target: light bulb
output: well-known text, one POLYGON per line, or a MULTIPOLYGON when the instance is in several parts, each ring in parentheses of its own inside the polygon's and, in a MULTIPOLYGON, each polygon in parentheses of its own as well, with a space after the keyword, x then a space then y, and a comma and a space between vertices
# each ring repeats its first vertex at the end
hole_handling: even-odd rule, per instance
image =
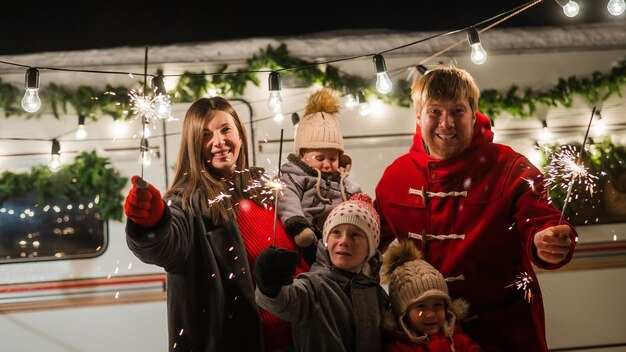
POLYGON ((50 171, 54 172, 58 172, 61 168, 62 164, 60 159, 60 155, 58 154, 53 154, 48 164, 48 167, 50 171))
POLYGON ((39 110, 41 106, 41 101, 38 95, 38 89, 27 88, 24 96, 21 103, 24 110, 28 112, 33 113, 39 110))
POLYGON ((284 115, 280 112, 278 113, 276 113, 273 118, 275 122, 280 122, 284 120, 284 115))
POLYGON ((38 69, 34 68, 29 68, 26 73, 25 78, 25 93, 21 103, 24 110, 28 112, 33 113, 39 110, 41 106, 41 101, 38 95, 39 85, 39 73, 38 69))
POLYGON ((485 63, 487 59, 487 54, 485 50, 483 48, 480 42, 475 44, 474 44, 470 47, 472 48, 471 53, 471 58, 472 62, 479 65, 485 63))
POLYGON ((383 73, 377 73, 376 88, 380 93, 385 94, 391 92, 392 88, 392 83, 386 72, 381 72, 383 73))
POLYGON ((624 0, 610 0, 607 5, 607 8, 610 14, 616 16, 623 14, 626 9, 626 4, 624 0))
POLYGON ((368 103, 367 102, 359 104, 359 114, 362 116, 368 116, 371 112, 371 110, 368 103))
POLYGON ((152 88, 154 96, 151 103, 151 107, 157 117, 161 119, 165 119, 171 117, 172 107, 171 101, 167 93, 165 86, 164 81, 162 76, 157 76, 152 79, 152 88))
POLYGON ((267 106, 271 113, 277 114, 282 112, 282 99, 280 93, 280 91, 270 91, 269 100, 268 98, 267 106))
POLYGON ((143 150, 142 152, 141 150, 140 156, 138 160, 138 162, 144 166, 150 166, 152 162, 152 158, 151 154, 149 150, 143 150))
POLYGON ((571 17, 575 17, 579 12, 579 4, 574 1, 570 0, 568 3, 563 6, 563 11, 566 16, 571 17))
POLYGON ((138 161, 138 162, 144 166, 150 166, 152 162, 152 157, 151 152, 149 146, 148 139, 143 138, 141 141, 140 148, 140 155, 138 161))
POLYGON ((269 93, 270 91, 269 98, 267 103, 269 111, 274 114, 282 113, 282 107, 283 102, 280 94, 281 86, 281 82, 279 73, 273 70, 269 75, 268 79, 269 93))
POLYGON ((153 110, 158 118, 163 119, 170 118, 172 110, 172 106, 170 98, 166 95, 160 94, 155 97, 153 101, 152 106, 153 110))
POLYGON ((51 158, 49 162, 48 163, 48 167, 50 171, 54 172, 58 172, 61 168, 62 164, 60 158, 60 144, 57 139, 53 139, 52 141, 51 158))
POLYGON ((357 105, 356 99, 355 99, 353 95, 348 93, 344 97, 344 106, 349 110, 353 110, 357 105))
POLYGON ((392 83, 388 76, 386 72, 386 66, 384 58, 381 54, 377 54, 373 56, 373 62, 375 69, 377 78, 376 83, 376 88, 380 93, 385 94, 389 93, 392 89, 392 83))
POLYGON ((128 124, 124 121, 118 120, 120 119, 115 119, 113 124, 112 127, 112 133, 116 138, 124 136, 127 133, 128 129, 128 124))
POLYGON ((147 138, 151 137, 151 132, 152 134, 150 127, 146 125, 145 127, 142 127, 142 129, 141 133, 143 137, 143 138, 147 138))
POLYGON ((78 119, 78 127, 75 134, 75 138, 78 140, 83 140, 88 136, 87 132, 85 128, 85 119, 86 119, 85 115, 79 114, 78 119))
POLYGON ((88 135, 84 125, 79 125, 77 131, 76 129, 75 138, 78 140, 84 140, 87 136, 88 135))
POLYGON ((359 108, 359 114, 362 116, 367 116, 370 114, 371 110, 363 92, 358 90, 357 95, 357 100, 359 108))
POLYGON ((471 53, 470 57, 473 63, 478 64, 482 64, 486 61, 487 57, 487 53, 482 47, 481 43, 477 29, 473 27, 469 27, 467 30, 468 43, 469 42, 471 49, 471 53))
POLYGON ((553 135, 549 129, 548 128, 547 120, 543 119, 540 119, 540 120, 542 127, 538 134, 538 139, 541 141, 546 141, 552 139, 553 135))

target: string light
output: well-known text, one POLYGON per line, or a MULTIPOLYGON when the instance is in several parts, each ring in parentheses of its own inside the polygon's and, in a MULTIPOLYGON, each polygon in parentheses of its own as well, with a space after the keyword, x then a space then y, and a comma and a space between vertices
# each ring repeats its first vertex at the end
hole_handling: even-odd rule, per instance
POLYGON ((579 12, 579 4, 572 0, 554 0, 563 8, 563 11, 567 17, 575 17, 579 12))
POLYGON ((553 135, 549 129, 548 130, 547 121, 544 119, 541 120, 542 128, 539 134, 539 139, 542 141, 546 141, 552 139, 553 135))
POLYGON ((606 124, 602 117, 601 113, 600 111, 596 111, 597 120, 596 118, 594 125, 593 123, 594 133, 597 136, 601 136, 605 134, 606 130, 606 124))
POLYGON ((376 72, 376 88, 380 93, 385 94, 391 92, 393 86, 391 81, 387 74, 386 64, 383 56, 379 54, 373 55, 373 62, 376 72))
POLYGON ((150 150, 148 140, 148 139, 143 138, 145 139, 142 139, 140 147, 141 151, 140 152, 140 156, 138 162, 144 166, 147 167, 151 165, 152 161, 151 151, 150 150))
POLYGON ((471 53, 470 57, 472 62, 479 65, 485 63, 487 59, 487 54, 482 45, 480 40, 478 31, 473 27, 469 27, 467 30, 467 35, 468 39, 471 49, 471 53))
POLYGON ((39 70, 36 68, 30 68, 26 71, 25 82, 25 93, 21 103, 23 109, 28 112, 33 113, 39 110, 41 106, 41 101, 38 94, 39 86, 39 70))
POLYGON ((343 98, 344 106, 347 109, 351 111, 352 110, 358 105, 357 101, 352 93, 352 91, 349 87, 345 87, 345 94, 343 98))
POLYGON ((114 122, 112 126, 112 133, 115 138, 118 138, 123 136, 127 133, 128 129, 128 124, 124 121, 123 121, 118 118, 114 117, 114 122))
POLYGON ((87 138, 87 131, 85 128, 85 115, 80 114, 82 115, 78 115, 78 129, 76 130, 76 134, 73 136, 77 139, 81 141, 86 138, 87 138))
POLYGON ((282 113, 282 107, 283 102, 280 94, 281 86, 281 82, 279 72, 274 71, 269 74, 268 80, 269 90, 269 98, 267 103, 269 111, 275 114, 282 113))
POLYGON ((362 116, 367 116, 370 114, 371 110, 369 104, 366 99, 364 94, 362 91, 358 91, 357 96, 357 100, 359 108, 359 114, 362 116))
POLYGON ((618 16, 622 14, 623 14, 626 9, 626 4, 624 0, 610 0, 607 5, 607 9, 610 14, 614 16, 618 16))
POLYGON ((163 78, 160 76, 158 76, 153 78, 151 82, 154 95, 155 95, 152 102, 152 107, 156 116, 161 119, 165 119, 171 117, 172 107, 171 100, 166 92, 163 78))
POLYGON ((300 121, 300 118, 297 112, 293 112, 291 116, 292 124, 296 127, 297 127, 300 121))
POLYGON ((50 171, 54 172, 58 172, 61 168, 62 164, 60 158, 60 144, 58 140, 56 139, 52 139, 51 157, 48 163, 48 167, 50 171))

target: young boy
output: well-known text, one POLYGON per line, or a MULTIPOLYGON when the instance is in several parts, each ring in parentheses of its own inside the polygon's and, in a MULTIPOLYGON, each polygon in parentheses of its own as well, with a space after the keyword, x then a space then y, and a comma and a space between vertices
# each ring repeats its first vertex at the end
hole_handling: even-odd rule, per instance
POLYGON ((461 331, 461 327, 455 323, 458 317, 465 314, 467 309, 466 302, 462 300, 451 301, 446 283, 441 273, 421 258, 421 254, 412 241, 401 241, 397 244, 390 246, 384 255, 385 278, 388 282, 389 295, 391 300, 391 312, 387 313, 384 322, 384 328, 388 338, 385 343, 385 351, 452 351, 456 352, 471 351, 483 351, 480 347, 461 331))
POLYGON ((274 247, 267 247, 256 260, 254 270, 257 286, 255 296, 257 304, 262 308, 291 323, 295 351, 382 351, 382 320, 389 301, 387 294, 378 282, 382 257, 378 249, 380 230, 379 216, 373 208, 369 197, 362 194, 357 194, 333 209, 324 224, 322 241, 318 242, 317 259, 309 271, 291 279, 295 271, 297 256, 296 252, 274 247))
POLYGON ((294 153, 288 156, 288 162, 281 166, 281 179, 286 185, 278 201, 278 212, 286 232, 293 237, 297 245, 304 248, 303 256, 310 265, 314 261, 316 248, 314 245, 321 236, 321 228, 332 208, 352 195, 362 191, 359 187, 346 180, 351 166, 351 160, 344 152, 343 140, 338 117, 340 103, 339 99, 330 89, 322 88, 309 96, 302 120, 298 124, 294 139, 294 153))

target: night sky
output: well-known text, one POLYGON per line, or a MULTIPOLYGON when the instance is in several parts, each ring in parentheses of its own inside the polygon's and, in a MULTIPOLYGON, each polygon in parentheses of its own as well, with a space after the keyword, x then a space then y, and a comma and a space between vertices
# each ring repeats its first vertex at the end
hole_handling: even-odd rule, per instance
MULTIPOLYGON (((444 31, 462 28, 482 21, 530 2, 515 0, 482 1, 475 0, 381 1, 381 5, 375 5, 370 1, 255 1, 225 0, 195 2, 169 1, 166 6, 157 6, 157 1, 116 1, 100 2, 86 1, 70 4, 66 1, 52 1, 42 4, 31 2, 14 2, 11 6, 19 9, 0 13, 0 27, 3 33, 0 48, 0 55, 76 50, 113 48, 123 46, 143 46, 214 41, 255 37, 273 37, 290 36, 337 30, 362 29, 391 29, 403 31, 444 31)), ((582 12, 575 18, 567 18, 555 0, 544 0, 528 10, 502 23, 498 28, 512 27, 561 25, 607 21, 624 20, 624 15, 617 18, 607 15, 605 0, 577 0, 582 12)))

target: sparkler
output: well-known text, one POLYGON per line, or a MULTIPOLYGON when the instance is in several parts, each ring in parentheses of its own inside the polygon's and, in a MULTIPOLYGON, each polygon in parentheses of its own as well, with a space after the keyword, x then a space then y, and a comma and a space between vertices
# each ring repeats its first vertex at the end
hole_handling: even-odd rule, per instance
POLYGON ((582 159, 585 152, 585 146, 593 118, 595 114, 596 107, 594 105, 579 154, 571 148, 562 149, 552 161, 548 173, 548 183, 554 183, 559 176, 569 182, 559 221, 559 226, 563 219, 566 207, 569 204, 574 184, 579 180, 584 184, 586 190, 593 194, 596 176, 589 173, 588 169, 582 164, 582 159))
POLYGON ((532 299, 532 292, 531 288, 533 281, 532 277, 526 272, 521 272, 520 274, 516 275, 513 283, 504 287, 510 287, 515 286, 515 288, 524 292, 524 299, 530 303, 532 299))
MULTIPOLYGON (((274 201, 274 213, 273 236, 273 246, 275 246, 276 240, 276 234, 278 211, 278 201, 281 188, 276 187, 274 190, 275 194, 274 201)), ((279 149, 278 168, 277 175, 277 179, 280 186, 280 178, 281 172, 280 174, 281 161, 283 142, 283 135, 284 129, 281 128, 280 140, 279 149)))

